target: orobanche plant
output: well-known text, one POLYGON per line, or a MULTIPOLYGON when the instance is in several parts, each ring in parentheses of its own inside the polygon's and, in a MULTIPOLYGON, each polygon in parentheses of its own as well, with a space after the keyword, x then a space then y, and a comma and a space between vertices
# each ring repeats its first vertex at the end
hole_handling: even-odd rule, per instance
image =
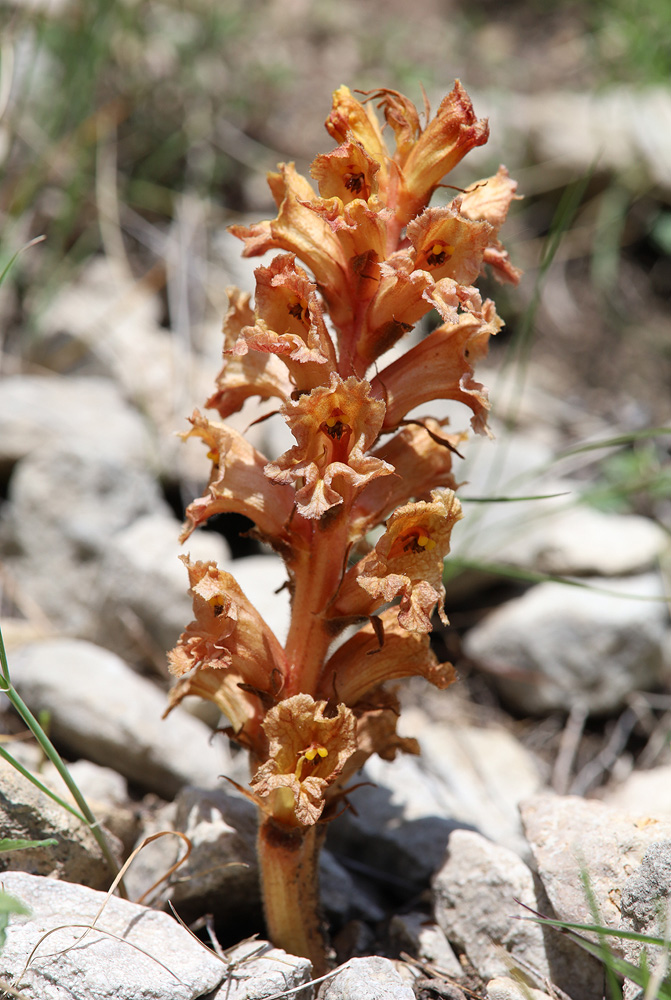
POLYGON ((271 461, 234 430, 195 411, 186 435, 203 439, 212 468, 207 492, 189 505, 183 539, 215 513, 236 512, 254 521, 256 534, 285 560, 292 615, 285 645, 281 644, 230 573, 186 557, 195 617, 169 656, 176 682, 169 705, 193 694, 212 700, 230 721, 229 735, 250 752, 250 792, 260 811, 258 853, 268 934, 276 945, 311 959, 317 971, 325 969, 325 945, 319 917, 317 861, 327 822, 346 806, 347 785, 372 753, 391 760, 398 750, 417 754, 417 741, 396 735, 399 703, 383 682, 417 674, 442 689, 456 677, 451 663, 438 663, 429 643, 435 609, 444 623, 442 571, 453 527, 462 515, 451 466, 462 434, 447 434, 441 420, 407 417, 410 411, 432 399, 455 399, 471 409, 473 430, 486 433, 488 395, 472 371, 502 323, 491 300, 483 301, 474 283, 486 264, 500 280, 517 283, 519 275, 497 237, 517 188, 505 168, 461 191, 446 206, 426 207, 444 177, 470 149, 488 141, 488 123, 475 117, 469 97, 458 81, 432 117, 427 102, 423 129, 416 106, 396 91, 383 89, 356 99, 344 85, 335 92, 326 127, 338 147, 315 158, 310 170, 319 192, 288 163, 268 176, 278 218, 231 229, 244 243, 244 257, 280 251, 269 265, 256 268, 256 300, 232 287, 224 327, 224 364, 206 406, 225 419, 252 397, 275 398, 296 445, 271 461), (441 316, 442 324, 402 354, 398 344, 432 308, 441 316), (395 359, 381 368, 377 359, 395 345, 395 359), (381 524, 385 527, 374 546, 366 538, 381 524), (380 122, 372 104, 381 109, 387 127, 380 122), (342 642, 344 629, 359 628, 342 642))

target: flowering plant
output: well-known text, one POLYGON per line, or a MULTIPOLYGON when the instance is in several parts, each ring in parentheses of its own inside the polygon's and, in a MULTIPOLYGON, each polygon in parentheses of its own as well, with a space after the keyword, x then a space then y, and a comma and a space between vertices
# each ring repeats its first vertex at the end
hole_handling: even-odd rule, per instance
POLYGON ((432 118, 426 102, 424 129, 415 105, 396 91, 382 89, 357 100, 345 86, 335 92, 326 128, 339 145, 314 160, 310 170, 319 192, 288 163, 268 178, 279 212, 274 220, 231 229, 244 243, 245 257, 281 250, 269 265, 256 268, 256 300, 232 287, 224 327, 224 364, 207 405, 225 420, 250 397, 273 398, 297 443, 271 462, 233 429, 196 411, 186 435, 202 438, 213 466, 207 491, 188 507, 183 539, 215 513, 235 511, 253 520, 256 533, 284 559, 291 596, 291 620, 285 645, 281 644, 230 573, 186 557, 195 616, 169 657, 176 678, 169 706, 191 693, 212 700, 230 720, 230 736, 250 751, 251 793, 261 813, 258 850, 267 926, 272 942, 325 968, 325 948, 319 920, 316 863, 326 824, 346 804, 347 784, 373 752, 391 760, 399 750, 417 754, 417 741, 397 735, 398 701, 383 682, 417 674, 443 689, 456 678, 451 664, 438 662, 428 642, 435 609, 444 623, 442 570, 453 526, 462 517, 451 463, 464 434, 447 433, 442 421, 407 417, 415 407, 436 398, 457 400, 470 408, 472 429, 486 434, 487 391, 474 377, 474 366, 502 325, 491 300, 483 300, 473 283, 487 264, 499 280, 516 283, 519 275, 497 237, 517 188, 505 169, 465 189, 443 207, 427 207, 442 179, 469 150, 488 141, 488 122, 476 118, 468 96, 457 81, 432 118), (377 361, 433 308, 443 323, 379 371, 377 361), (396 147, 391 152, 372 103, 381 110, 396 147), (365 539, 380 524, 385 526, 374 547, 365 539), (359 629, 338 644, 348 625, 359 629))

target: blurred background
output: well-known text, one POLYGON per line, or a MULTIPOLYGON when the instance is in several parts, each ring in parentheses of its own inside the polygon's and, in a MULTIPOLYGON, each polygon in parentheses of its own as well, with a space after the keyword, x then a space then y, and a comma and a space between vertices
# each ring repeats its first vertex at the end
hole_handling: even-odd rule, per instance
MULTIPOLYGON (((479 2, 375 0, 218 0, 6 0, 0 6, 0 255, 3 268, 28 241, 44 235, 45 241, 22 254, 0 289, 0 369, 3 375, 40 370, 64 374, 100 369, 102 333, 74 336, 90 318, 70 316, 62 294, 95 260, 94 300, 105 290, 107 309, 127 312, 127 296, 153 298, 160 328, 191 350, 218 352, 218 329, 231 279, 252 286, 252 266, 241 270, 238 245, 224 230, 241 216, 259 218, 271 210, 264 174, 280 160, 292 159, 304 170, 316 152, 332 146, 322 127, 334 87, 401 89, 420 105, 423 85, 434 108, 458 76, 472 95, 477 115, 490 117, 491 139, 461 165, 454 182, 467 183, 506 162, 526 200, 514 207, 504 237, 515 261, 527 271, 520 291, 497 290, 497 304, 508 325, 494 350, 505 351, 522 325, 524 357, 542 361, 545 376, 564 398, 575 398, 618 430, 639 430, 668 420, 671 377, 670 301, 671 297, 671 22, 665 0, 479 2), (548 233, 560 230, 552 267, 537 280, 548 233)), ((605 471, 622 481, 618 500, 650 512, 650 495, 631 494, 631 475, 659 489, 663 451, 648 440, 605 471)), ((181 370, 164 417, 180 422, 196 392, 181 370)))

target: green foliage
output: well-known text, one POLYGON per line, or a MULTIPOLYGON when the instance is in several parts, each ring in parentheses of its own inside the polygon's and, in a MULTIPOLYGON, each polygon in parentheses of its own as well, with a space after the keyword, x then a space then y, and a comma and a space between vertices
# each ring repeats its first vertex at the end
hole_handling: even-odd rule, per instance
POLYGON ((48 838, 40 840, 13 839, 3 838, 0 841, 0 853, 10 852, 16 850, 21 850, 39 847, 55 846, 59 842, 54 838, 48 838))

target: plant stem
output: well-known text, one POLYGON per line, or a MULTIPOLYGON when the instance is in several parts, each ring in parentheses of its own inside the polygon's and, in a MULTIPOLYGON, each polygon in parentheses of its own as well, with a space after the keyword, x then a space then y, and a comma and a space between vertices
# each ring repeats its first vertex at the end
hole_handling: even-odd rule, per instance
POLYGON ((265 818, 260 826, 257 845, 267 932, 274 944, 290 953, 310 958, 313 968, 313 975, 318 976, 327 971, 325 940, 322 932, 319 905, 318 858, 324 831, 316 826, 306 827, 292 827, 280 825, 273 818, 265 818))

